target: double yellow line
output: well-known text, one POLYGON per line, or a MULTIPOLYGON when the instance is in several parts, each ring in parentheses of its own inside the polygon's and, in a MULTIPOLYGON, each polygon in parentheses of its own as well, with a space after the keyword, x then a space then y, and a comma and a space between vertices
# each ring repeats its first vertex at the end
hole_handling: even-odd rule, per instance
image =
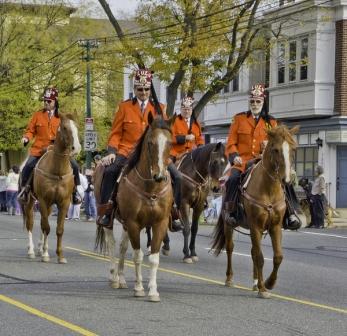
MULTIPOLYGON (((88 330, 66 321, 45 313, 11 298, 0 294, 0 301, 10 304, 27 312, 73 331, 81 335, 90 336, 98 336, 93 332, 88 330)), ((282 300, 289 301, 313 307, 323 309, 340 313, 347 314, 347 310, 345 309, 335 307, 304 300, 272 293, 271 296, 282 300)), ((181 272, 165 268, 159 267, 160 271, 182 277, 220 285, 224 285, 224 283, 220 281, 183 272, 181 272)), ((102 261, 109 261, 109 258, 92 252, 71 247, 65 247, 65 248, 79 253, 80 255, 102 261)), ((235 288, 250 291, 252 291, 252 288, 236 285, 235 288)), ((134 267, 132 261, 127 261, 125 262, 127 266, 134 267)), ((150 267, 149 265, 143 264, 144 267, 150 267)))

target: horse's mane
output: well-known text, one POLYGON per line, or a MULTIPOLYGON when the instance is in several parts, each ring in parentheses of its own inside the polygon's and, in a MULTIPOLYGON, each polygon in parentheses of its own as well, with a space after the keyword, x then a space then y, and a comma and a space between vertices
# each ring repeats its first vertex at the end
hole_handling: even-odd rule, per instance
POLYGON ((72 121, 76 122, 76 119, 74 115, 70 113, 59 113, 59 117, 60 117, 72 120, 72 121))
MULTIPOLYGON (((191 153, 191 156, 194 163, 198 166, 200 166, 200 164, 204 164, 207 165, 208 163, 208 158, 211 152, 217 147, 218 143, 208 143, 210 144, 203 145, 194 149, 191 153)), ((187 168, 191 166, 191 164, 190 160, 186 160, 184 158, 181 165, 182 169, 183 169, 187 168)), ((220 146, 219 150, 223 155, 224 153, 224 146, 221 142, 219 146, 220 146)))
POLYGON ((155 128, 157 128, 167 130, 171 133, 171 131, 170 127, 167 122, 163 119, 159 117, 159 118, 154 119, 151 126, 148 125, 145 130, 143 134, 138 141, 134 149, 130 155, 127 165, 124 171, 125 174, 129 173, 136 165, 140 159, 141 154, 144 141, 148 132, 150 127, 155 128))
POLYGON ((269 131, 270 139, 268 140, 275 142, 285 139, 292 148, 294 148, 298 145, 297 144, 294 138, 290 132, 287 126, 283 125, 280 125, 274 128, 269 131))

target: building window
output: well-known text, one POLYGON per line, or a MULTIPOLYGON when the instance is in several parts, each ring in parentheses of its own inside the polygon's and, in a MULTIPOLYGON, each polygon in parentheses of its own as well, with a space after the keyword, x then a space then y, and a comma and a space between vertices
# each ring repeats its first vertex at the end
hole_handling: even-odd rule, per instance
POLYGON ((278 64, 277 62, 278 70, 278 84, 281 84, 285 82, 285 45, 284 43, 280 43, 278 47, 278 64))
POLYGON ((301 44, 301 50, 300 69, 300 80, 307 80, 308 76, 307 66, 308 62, 308 38, 302 38, 300 42, 301 44))
POLYGON ((221 92, 224 94, 229 93, 235 92, 239 91, 239 74, 237 74, 232 81, 228 83, 221 92))
POLYGON ((287 43, 283 42, 279 42, 277 51, 278 55, 277 62, 277 84, 291 83, 308 79, 308 37, 301 37, 294 40, 291 40, 287 43))
POLYGON ((237 74, 234 78, 232 82, 232 91, 235 92, 239 91, 239 74, 237 74))
POLYGON ((314 174, 314 170, 316 166, 318 163, 318 150, 317 146, 308 146, 306 147, 298 147, 295 154, 295 169, 298 179, 302 178, 300 177, 305 177, 312 181, 313 181, 315 177, 314 174))
POLYGON ((289 44, 289 81, 291 82, 296 80, 296 64, 297 58, 296 53, 297 45, 296 41, 291 41, 289 44))

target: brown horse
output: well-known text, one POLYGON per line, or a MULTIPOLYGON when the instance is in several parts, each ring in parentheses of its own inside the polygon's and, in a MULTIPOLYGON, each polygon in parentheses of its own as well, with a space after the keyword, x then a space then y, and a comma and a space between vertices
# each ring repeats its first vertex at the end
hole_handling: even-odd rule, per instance
POLYGON ((110 279, 112 288, 128 288, 124 276, 124 260, 129 238, 134 251, 133 258, 135 266, 136 281, 134 289, 134 297, 143 297, 145 294, 142 282, 141 266, 143 258, 143 253, 140 247, 140 231, 146 227, 152 227, 153 237, 151 244, 151 253, 149 257, 150 267, 149 294, 149 300, 153 302, 160 301, 157 285, 156 276, 159 263, 159 252, 162 241, 168 228, 173 200, 171 181, 167 169, 172 139, 170 124, 161 118, 154 119, 150 113, 148 119, 149 125, 137 145, 121 178, 117 194, 118 215, 123 225, 123 231, 120 246, 120 255, 117 272, 116 273, 115 242, 113 231, 99 226, 96 239, 96 246, 103 250, 106 246, 110 259, 110 279))
POLYGON ((39 208, 41 215, 41 227, 43 238, 42 262, 49 262, 48 243, 48 236, 50 232, 50 227, 48 218, 51 212, 52 205, 56 204, 58 209, 57 224, 56 235, 57 233, 57 246, 56 253, 58 257, 58 262, 63 264, 67 262, 63 255, 62 246, 62 238, 64 230, 64 222, 71 199, 71 195, 74 187, 74 180, 72 170, 70 163, 70 156, 80 153, 81 147, 78 137, 78 131, 71 115, 66 115, 60 114, 60 123, 54 145, 49 147, 47 151, 40 159, 34 169, 33 176, 33 189, 29 196, 28 202, 22 205, 24 223, 28 232, 29 243, 28 248, 28 254, 29 258, 35 258, 34 245, 32 236, 33 222, 33 206, 36 198, 39 203, 39 208))
MULTIPOLYGON (((268 298, 270 295, 266 289, 272 289, 276 282, 278 269, 283 258, 281 242, 282 236, 282 223, 286 208, 285 198, 284 194, 282 181, 290 182, 290 171, 293 155, 292 155, 296 145, 292 135, 298 131, 298 127, 289 130, 284 126, 279 126, 275 128, 267 131, 269 141, 264 151, 261 161, 254 167, 250 178, 246 187, 242 189, 242 194, 241 201, 243 205, 245 213, 245 222, 237 224, 249 228, 252 243, 253 275, 254 281, 253 290, 258 290, 258 295, 263 298, 268 298), (261 242, 263 233, 267 230, 270 235, 274 254, 273 259, 273 269, 270 276, 264 283, 263 276, 263 271, 264 259, 261 248, 261 242)), ((219 255, 222 249, 226 249, 227 257, 226 286, 233 286, 232 255, 234 246, 233 239, 233 228, 225 223, 221 214, 214 232, 214 240, 212 245, 215 255, 219 255)))

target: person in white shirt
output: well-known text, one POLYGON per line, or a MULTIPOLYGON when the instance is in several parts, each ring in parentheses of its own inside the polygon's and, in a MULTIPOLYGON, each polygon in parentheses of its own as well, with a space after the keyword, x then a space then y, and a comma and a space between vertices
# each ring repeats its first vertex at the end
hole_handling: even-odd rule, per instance
POLYGON ((10 215, 14 215, 16 214, 17 202, 18 186, 19 176, 19 167, 14 165, 10 171, 7 177, 6 182, 6 197, 8 213, 10 215))
POLYGON ((325 179, 324 174, 323 176, 324 171, 322 166, 318 165, 315 169, 315 173, 316 177, 312 186, 311 195, 312 195, 310 201, 312 204, 311 210, 312 208, 311 218, 312 218, 310 227, 319 228, 324 228, 324 200, 326 189, 325 179))

